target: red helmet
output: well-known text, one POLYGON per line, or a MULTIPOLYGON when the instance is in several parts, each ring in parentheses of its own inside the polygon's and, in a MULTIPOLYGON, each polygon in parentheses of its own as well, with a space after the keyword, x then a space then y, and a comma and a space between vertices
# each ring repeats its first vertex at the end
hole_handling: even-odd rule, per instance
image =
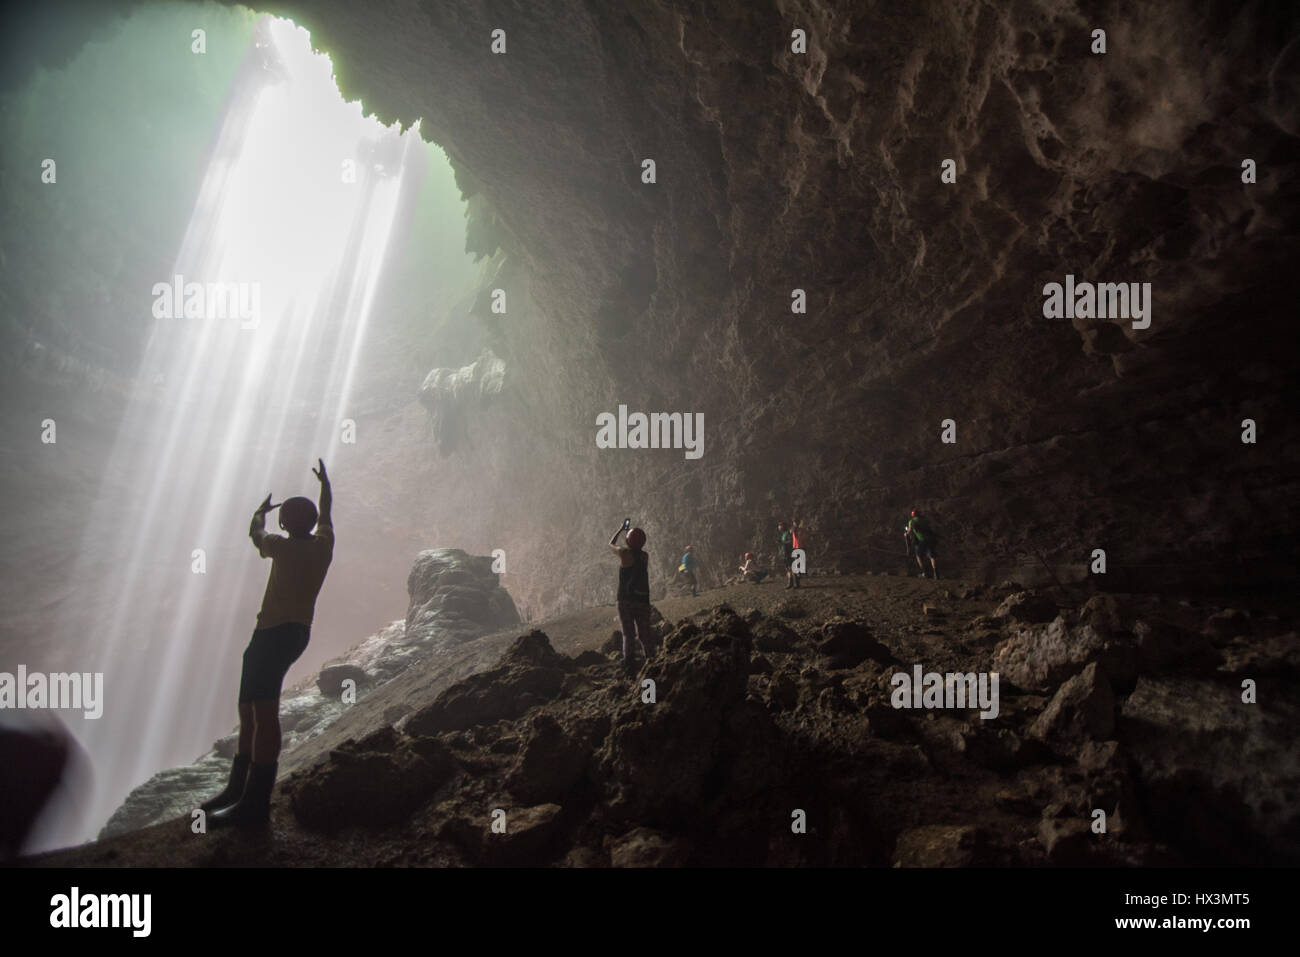
POLYGON ((692 551, 693 547, 694 546, 688 545, 684 547, 686 552, 692 551))
POLYGON ((743 557, 747 560, 753 560, 754 556, 752 552, 746 552, 743 557))
POLYGON ((911 512, 911 517, 917 517, 918 515, 918 511, 914 509, 911 512))
POLYGON ((318 519, 318 514, 316 506, 310 499, 303 497, 292 497, 283 502, 280 508, 280 526, 291 534, 305 535, 311 532, 318 519))
POLYGON ((646 534, 641 528, 633 528, 627 533, 626 540, 628 545, 635 550, 640 550, 644 545, 646 541, 646 534))

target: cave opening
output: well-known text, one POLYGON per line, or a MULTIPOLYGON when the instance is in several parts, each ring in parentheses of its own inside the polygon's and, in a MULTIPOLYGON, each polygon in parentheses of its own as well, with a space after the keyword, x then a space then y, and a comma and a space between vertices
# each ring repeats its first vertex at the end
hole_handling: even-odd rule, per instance
MULTIPOLYGON (((24 334, 39 382, 24 381, 26 403, 69 383, 83 401, 69 416, 53 412, 54 438, 84 451, 88 432, 95 437, 87 475, 48 465, 78 492, 65 524, 51 528, 38 511, 15 529, 17 543, 35 550, 38 560, 6 581, 7 589, 50 612, 57 641, 44 632, 10 636, 32 671, 104 674, 116 702, 99 716, 66 715, 69 727, 88 756, 120 748, 113 763, 91 758, 79 783, 78 811, 48 822, 36 847, 92 838, 130 789, 161 769, 192 759, 231 726, 236 675, 228 662, 262 595, 267 570, 239 534, 261 496, 316 495, 311 467, 324 458, 336 480, 364 482, 375 444, 357 440, 393 428, 394 410, 411 405, 430 361, 465 362, 476 347, 468 309, 482 266, 466 247, 466 206, 445 153, 412 126, 386 125, 340 94, 328 55, 314 51, 308 31, 289 20, 247 10, 172 4, 136 10, 58 69, 41 73, 9 98, 19 122, 56 161, 53 179, 82 203, 18 209, 12 228, 28 230, 35 250, 65 242, 55 266, 39 263, 29 290, 56 288, 58 321, 40 321, 52 303, 34 303, 24 334), (108 129, 123 143, 149 138, 145 157, 100 146, 108 129), (62 564, 73 590, 53 588, 48 570, 62 564), (152 245, 117 238, 155 227, 152 245), (61 129, 44 128, 46 116, 58 116, 61 129), (94 369, 85 382, 74 381, 81 367, 94 369), (68 118, 86 115, 81 135, 68 118)), ((381 622, 404 616, 407 553, 392 547, 393 518, 372 521, 375 502, 402 503, 400 482, 384 496, 341 502, 350 551, 335 570, 350 583, 285 681, 292 684, 381 622)), ((420 439, 407 414, 401 436, 420 439)))

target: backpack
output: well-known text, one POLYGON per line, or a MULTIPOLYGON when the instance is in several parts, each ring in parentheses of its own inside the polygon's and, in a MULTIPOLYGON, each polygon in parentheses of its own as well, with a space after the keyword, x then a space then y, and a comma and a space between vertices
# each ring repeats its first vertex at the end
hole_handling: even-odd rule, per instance
POLYGON ((917 539, 926 545, 932 547, 937 546, 937 536, 929 522, 924 516, 917 516, 914 526, 917 539))

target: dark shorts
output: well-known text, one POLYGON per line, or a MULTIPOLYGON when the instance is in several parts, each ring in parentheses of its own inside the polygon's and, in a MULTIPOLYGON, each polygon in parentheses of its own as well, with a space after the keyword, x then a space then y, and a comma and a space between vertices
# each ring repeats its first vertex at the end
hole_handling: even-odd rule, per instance
POLYGON ((267 628, 255 630, 243 657, 243 666, 238 700, 240 704, 262 701, 277 700, 280 696, 283 680, 289 668, 301 655, 309 644, 310 626, 302 623, 290 622, 267 628))
POLYGON ((915 543, 915 553, 918 558, 931 558, 935 557, 933 543, 923 543, 919 541, 915 543))

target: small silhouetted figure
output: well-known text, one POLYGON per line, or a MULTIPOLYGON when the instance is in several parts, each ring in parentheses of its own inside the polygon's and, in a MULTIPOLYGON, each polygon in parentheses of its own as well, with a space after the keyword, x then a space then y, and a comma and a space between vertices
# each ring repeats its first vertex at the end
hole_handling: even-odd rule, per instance
POLYGON ((609 542, 610 548, 618 555, 620 563, 617 602, 618 613, 623 637, 623 664, 626 674, 630 677, 636 674, 632 653, 633 639, 639 644, 647 661, 655 654, 655 643, 650 621, 650 593, 648 577, 648 554, 643 550, 647 535, 639 528, 630 528, 630 520, 626 520, 609 542), (620 534, 625 534, 626 547, 618 547, 617 542, 620 534))
POLYGON ((787 579, 786 588, 799 588, 798 576, 794 570, 794 560, 793 556, 794 544, 794 533, 789 529, 784 521, 778 521, 778 545, 781 562, 785 567, 787 579))
POLYGON ((248 532, 261 557, 273 560, 255 631, 244 654, 238 704, 240 727, 237 751, 226 790, 202 804, 212 826, 263 824, 268 820, 280 749, 279 698, 285 674, 308 646, 315 602, 332 559, 334 539, 331 516, 332 493, 323 460, 318 460, 320 469, 312 471, 320 481, 319 509, 307 498, 295 497, 273 506, 270 494, 255 512, 248 532), (266 512, 280 507, 280 526, 289 536, 266 533, 264 522, 266 512))
POLYGON ((692 597, 697 595, 698 583, 696 571, 697 567, 696 559, 693 553, 693 546, 686 545, 679 569, 685 581, 689 583, 692 597))
POLYGON ((766 576, 766 571, 761 569, 757 566, 754 554, 751 552, 745 552, 743 564, 738 566, 743 581, 759 584, 766 576))
MULTIPOLYGON (((797 519, 792 519, 790 527, 793 549, 802 553, 806 570, 808 539, 803 521, 797 519)), ((794 572, 796 588, 800 581, 807 573, 794 572)))
POLYGON ((937 580, 937 568, 935 564, 935 552, 937 544, 937 536, 928 520, 917 510, 912 510, 910 518, 904 530, 905 541, 912 545, 920 571, 920 577, 927 577, 925 561, 928 558, 933 578, 937 580))

